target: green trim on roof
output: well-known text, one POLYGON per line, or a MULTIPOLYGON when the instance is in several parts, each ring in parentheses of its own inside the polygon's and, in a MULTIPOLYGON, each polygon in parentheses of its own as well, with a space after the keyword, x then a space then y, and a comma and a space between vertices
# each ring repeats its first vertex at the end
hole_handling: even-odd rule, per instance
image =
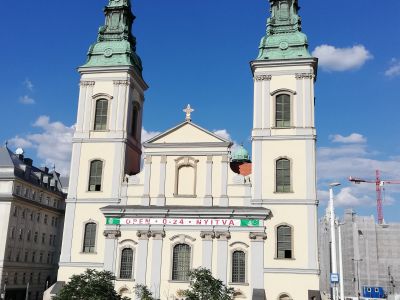
POLYGON ((301 19, 298 13, 299 9, 298 0, 269 0, 271 7, 271 15, 267 22, 267 30, 266 35, 262 39, 259 47, 260 51, 257 60, 289 59, 300 58, 310 58, 311 56, 308 50, 307 36, 301 32, 301 19))
POLYGON ((133 66, 141 76, 143 68, 140 57, 136 53, 136 39, 132 34, 132 26, 135 16, 132 14, 130 0, 109 0, 109 4, 105 7, 104 11, 106 19, 105 21, 105 25, 99 28, 97 42, 92 45, 89 49, 87 63, 82 67, 133 66))

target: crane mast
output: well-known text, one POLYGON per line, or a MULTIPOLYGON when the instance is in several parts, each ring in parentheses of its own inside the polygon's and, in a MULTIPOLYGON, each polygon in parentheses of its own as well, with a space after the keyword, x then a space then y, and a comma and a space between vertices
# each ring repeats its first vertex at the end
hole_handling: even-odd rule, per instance
POLYGON ((383 188, 385 184, 400 184, 400 180, 381 180, 381 177, 380 170, 376 170, 376 176, 375 180, 367 180, 350 176, 348 181, 352 182, 356 184, 367 183, 374 183, 376 186, 377 209, 377 212, 378 224, 383 224, 384 220, 383 210, 382 199, 382 188, 383 188))

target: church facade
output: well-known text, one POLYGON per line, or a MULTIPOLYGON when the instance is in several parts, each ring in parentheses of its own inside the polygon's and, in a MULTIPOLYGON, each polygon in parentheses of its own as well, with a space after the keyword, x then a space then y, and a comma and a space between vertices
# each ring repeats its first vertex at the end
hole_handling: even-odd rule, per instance
POLYGON ((134 285, 146 284, 157 299, 182 299, 180 291, 188 287, 188 270, 201 267, 210 269, 214 276, 235 289, 235 299, 319 299, 319 273, 317 239, 317 214, 315 152, 316 133, 314 122, 314 83, 316 79, 317 60, 308 53, 306 36, 302 33, 297 0, 270 0, 271 10, 266 36, 261 41, 259 57, 251 63, 254 82, 254 118, 252 136, 252 164, 247 153, 231 154, 232 143, 199 126, 192 121, 192 110, 189 105, 182 123, 142 144, 141 133, 145 93, 148 87, 142 76, 142 63, 136 52, 136 41, 130 30, 134 19, 129 0, 110 0, 105 10, 106 24, 100 28, 97 42, 90 47, 87 63, 79 69, 81 77, 76 131, 73 140, 72 161, 61 256, 57 283, 48 290, 48 295, 54 294, 74 274, 82 273, 88 268, 112 271, 116 277, 116 290, 122 295, 134 298, 134 285), (144 156, 143 169, 139 167, 144 156))

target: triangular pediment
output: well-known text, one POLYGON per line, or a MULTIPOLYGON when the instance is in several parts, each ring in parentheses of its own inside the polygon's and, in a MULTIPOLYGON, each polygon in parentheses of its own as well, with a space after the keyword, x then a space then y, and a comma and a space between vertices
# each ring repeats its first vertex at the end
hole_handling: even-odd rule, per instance
POLYGON ((186 121, 173 128, 168 130, 149 140, 144 143, 144 147, 149 147, 153 146, 169 144, 180 145, 184 146, 186 144, 217 144, 220 146, 231 146, 231 141, 225 139, 195 124, 189 121, 186 121))

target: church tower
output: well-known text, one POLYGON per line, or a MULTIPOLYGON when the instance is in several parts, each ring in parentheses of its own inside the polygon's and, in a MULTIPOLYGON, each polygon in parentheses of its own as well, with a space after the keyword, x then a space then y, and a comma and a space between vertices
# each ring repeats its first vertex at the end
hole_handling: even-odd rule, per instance
MULTIPOLYGON (((85 225, 85 239, 91 236, 96 236, 104 222, 103 217, 99 209, 106 205, 119 204, 121 197, 121 186, 126 174, 131 175, 136 174, 140 171, 141 151, 141 134, 144 97, 144 92, 148 87, 142 76, 142 61, 136 53, 136 40, 132 33, 132 25, 135 18, 131 11, 130 0, 110 0, 104 10, 105 16, 105 24, 99 28, 97 40, 89 49, 87 62, 78 69, 81 76, 76 129, 73 139, 73 146, 70 179, 67 202, 62 250, 60 261, 60 273, 63 280, 68 279, 69 271, 76 261, 92 261, 94 267, 103 263, 103 257, 89 257, 91 253, 95 253, 97 249, 82 249, 81 245, 82 228, 74 224, 95 224, 93 228, 94 232, 90 233, 90 229, 85 225)), ((99 240, 97 247, 104 247, 103 242, 99 240)))
POLYGON ((267 299, 310 299, 310 294, 319 289, 318 277, 317 220, 316 175, 316 161, 315 157, 316 137, 314 114, 314 83, 316 79, 318 61, 309 54, 306 34, 301 32, 301 20, 298 14, 299 9, 298 0, 269 0, 271 8, 271 15, 267 22, 266 36, 262 38, 258 58, 250 63, 254 78, 254 115, 252 137, 253 160, 252 189, 253 204, 269 208, 273 215, 267 225, 267 239, 264 266, 264 276, 267 299))

